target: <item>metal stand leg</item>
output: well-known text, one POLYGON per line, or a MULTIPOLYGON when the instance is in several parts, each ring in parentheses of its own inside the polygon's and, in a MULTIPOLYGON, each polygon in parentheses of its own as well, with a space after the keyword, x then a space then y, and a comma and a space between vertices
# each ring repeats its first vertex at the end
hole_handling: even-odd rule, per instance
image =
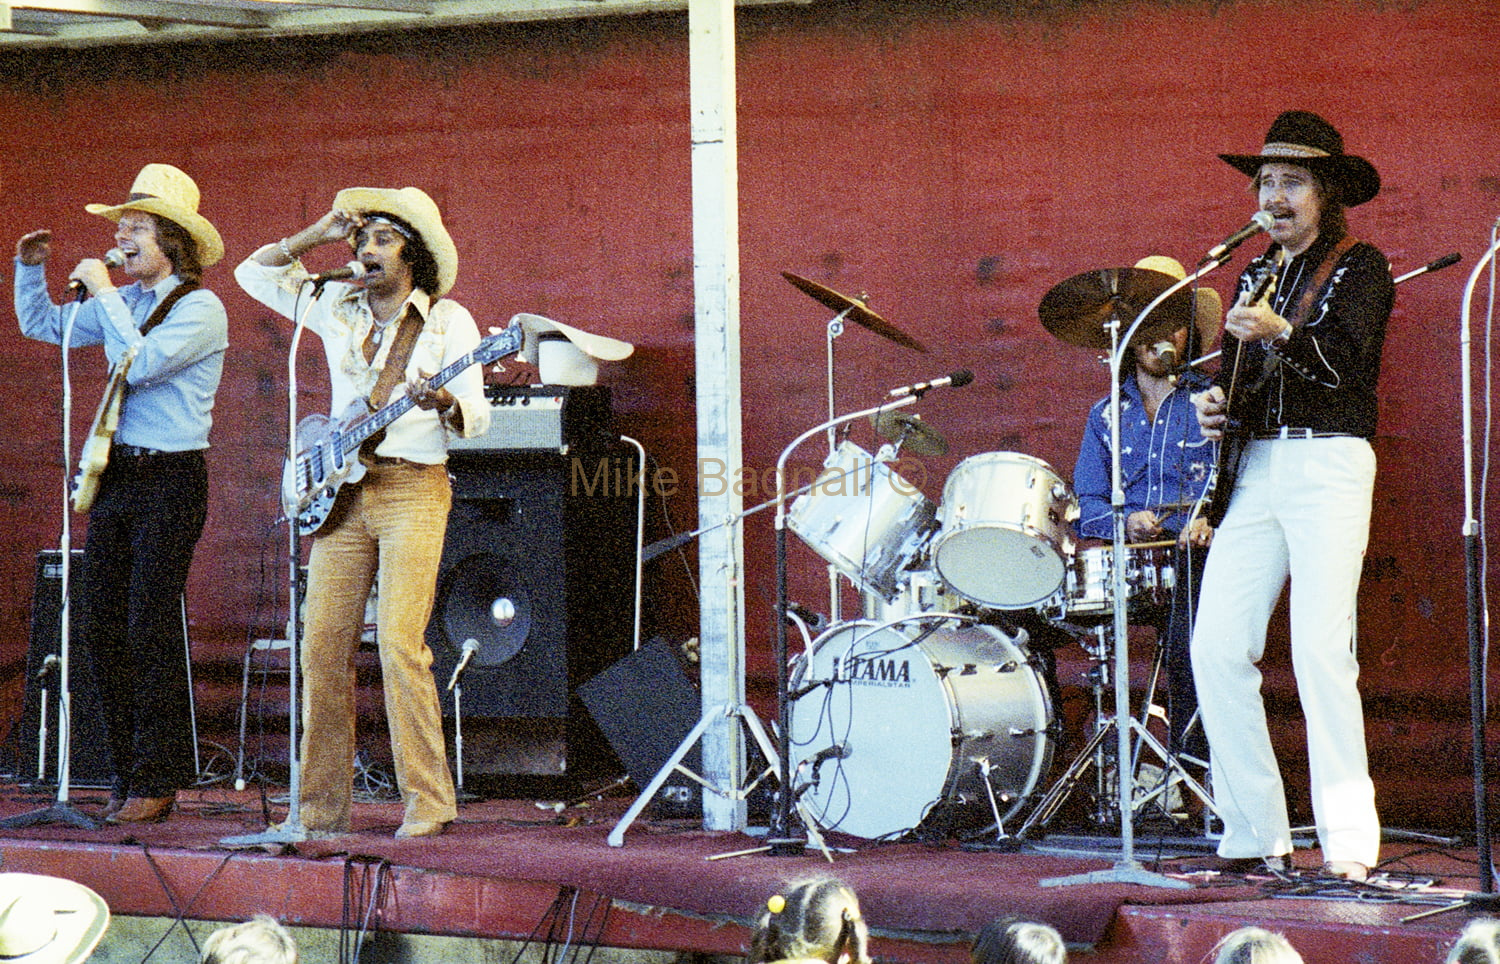
MULTIPOLYGON (((746 705, 724 704, 704 714, 636 799, 608 836, 607 841, 613 847, 623 847, 625 832, 650 803, 672 772, 680 772, 707 790, 736 800, 743 799, 764 779, 772 773, 780 773, 780 761, 776 748, 753 709, 746 705), (701 740, 709 725, 721 718, 737 718, 750 733, 768 762, 768 767, 742 787, 724 789, 716 786, 680 764, 688 751, 701 740)), ((800 801, 796 807, 811 840, 831 863, 833 857, 800 801)), ((793 793, 795 788, 781 787, 781 793, 793 793)))

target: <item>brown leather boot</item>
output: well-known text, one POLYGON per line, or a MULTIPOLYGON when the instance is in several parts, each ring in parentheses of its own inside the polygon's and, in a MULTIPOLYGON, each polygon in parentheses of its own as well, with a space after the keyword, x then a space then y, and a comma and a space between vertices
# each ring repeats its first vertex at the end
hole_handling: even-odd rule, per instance
POLYGON ((131 797, 114 813, 106 818, 107 822, 112 824, 135 822, 159 822, 165 820, 171 812, 175 804, 175 796, 153 798, 139 797, 131 797))

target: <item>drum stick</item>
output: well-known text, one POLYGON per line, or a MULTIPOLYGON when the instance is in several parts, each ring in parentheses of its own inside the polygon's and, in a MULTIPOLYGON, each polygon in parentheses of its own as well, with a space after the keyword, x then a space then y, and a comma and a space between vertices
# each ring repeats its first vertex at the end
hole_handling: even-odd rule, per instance
POLYGON ((1177 539, 1169 539, 1150 542, 1137 543, 1125 545, 1127 549, 1146 549, 1173 546, 1177 544, 1177 539))

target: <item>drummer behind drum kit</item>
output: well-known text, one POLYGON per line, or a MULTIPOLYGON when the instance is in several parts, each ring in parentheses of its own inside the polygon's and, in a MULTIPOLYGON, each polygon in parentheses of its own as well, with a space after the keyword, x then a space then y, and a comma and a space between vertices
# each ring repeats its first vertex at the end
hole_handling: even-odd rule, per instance
MULTIPOLYGON (((1077 550, 1072 532, 1079 505, 1068 484, 1043 460, 1015 452, 988 452, 964 458, 947 478, 937 506, 893 469, 902 448, 916 455, 944 454, 948 447, 939 432, 914 416, 892 412, 875 419, 876 432, 890 442, 875 455, 848 439, 839 442, 814 484, 801 490, 787 516, 788 528, 865 596, 866 618, 836 622, 816 636, 800 618, 807 650, 793 662, 790 680, 790 770, 795 799, 822 829, 870 839, 994 829, 1003 838, 1005 823, 1024 810, 1050 772, 1060 726, 1043 666, 1028 647, 1027 621, 1086 632, 1107 622, 1112 611, 1112 546, 1077 550)), ((1165 603, 1175 583, 1170 546, 1130 547, 1126 578, 1130 602, 1165 603)), ((793 275, 787 279, 831 308, 844 297, 793 275)), ((861 310, 860 323, 905 344, 862 302, 849 301, 861 310)))

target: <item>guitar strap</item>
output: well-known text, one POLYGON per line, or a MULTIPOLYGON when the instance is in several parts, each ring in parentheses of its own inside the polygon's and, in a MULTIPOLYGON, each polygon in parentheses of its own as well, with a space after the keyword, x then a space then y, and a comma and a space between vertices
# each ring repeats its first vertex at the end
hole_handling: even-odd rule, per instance
MULTIPOLYGON (((143 337, 147 335, 157 326, 164 321, 170 311, 180 299, 199 287, 199 282, 183 280, 173 290, 160 300, 139 330, 143 337)), ((122 385, 120 390, 121 400, 128 391, 128 385, 122 385)), ((112 366, 111 375, 115 371, 112 366)))
POLYGON ((1287 319, 1290 324, 1299 328, 1303 325, 1315 299, 1324 288, 1336 265, 1349 250, 1359 242, 1354 237, 1347 234, 1330 249, 1319 266, 1311 282, 1303 291, 1293 312, 1287 319))
POLYGON ((195 281, 183 280, 158 303, 140 329, 142 336, 146 335, 164 320, 177 301, 199 287, 199 283, 195 281))
MULTIPOLYGON (((1340 241, 1330 248, 1316 270, 1314 276, 1302 291, 1291 313, 1283 317, 1295 328, 1302 327, 1316 299, 1320 296, 1334 269, 1345 253, 1358 243, 1356 238, 1346 234, 1340 241)), ((1282 359, 1275 351, 1266 351, 1262 373, 1256 384, 1256 390, 1263 388, 1278 372, 1282 359)))
MULTIPOLYGON (((417 338, 426 323, 423 317, 408 304, 401 320, 382 369, 368 399, 371 412, 377 412, 384 407, 398 382, 404 379, 405 371, 417 338)), ((374 434, 361 445, 361 457, 373 457, 374 451, 385 437, 385 429, 374 434)))

